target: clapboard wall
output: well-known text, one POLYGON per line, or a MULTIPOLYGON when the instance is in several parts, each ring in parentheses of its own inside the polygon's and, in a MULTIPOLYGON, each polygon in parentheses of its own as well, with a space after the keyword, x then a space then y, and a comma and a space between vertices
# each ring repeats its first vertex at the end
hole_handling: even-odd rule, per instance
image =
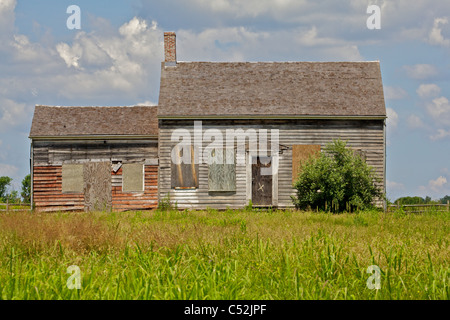
POLYGON ((62 164, 81 164, 91 162, 109 162, 113 164, 120 162, 124 164, 129 163, 144 163, 144 192, 122 192, 122 168, 115 172, 111 169, 112 201, 112 210, 117 211, 148 209, 152 209, 157 207, 158 174, 157 141, 153 140, 66 140, 56 141, 34 140, 32 152, 33 166, 33 200, 38 211, 84 210, 84 194, 76 193, 62 193, 62 164))
MULTIPOLYGON (((259 129, 268 129, 267 137, 270 150, 270 130, 277 129, 279 133, 280 150, 278 175, 274 179, 274 197, 275 205, 282 208, 293 206, 290 196, 295 195, 295 191, 292 187, 292 145, 298 144, 319 145, 323 147, 334 139, 348 140, 348 146, 353 148, 360 149, 365 153, 367 163, 375 169, 377 174, 382 180, 380 186, 384 192, 385 160, 385 149, 384 120, 234 120, 202 120, 202 135, 209 129, 217 129, 221 131, 225 141, 226 129, 255 129, 257 133, 259 129)), ((160 121, 159 142, 159 155, 160 167, 159 186, 160 200, 170 194, 170 199, 181 208, 216 208, 220 209, 231 208, 241 208, 246 205, 251 197, 250 193, 251 177, 248 172, 248 165, 236 166, 236 192, 208 192, 208 164, 199 164, 199 188, 192 190, 176 190, 171 188, 171 148, 177 143, 170 140, 175 129, 188 129, 194 142, 194 121, 188 120, 171 120, 165 119, 160 121)), ((203 147, 207 146, 211 142, 203 142, 203 147)), ((245 158, 248 163, 248 152, 245 158)))

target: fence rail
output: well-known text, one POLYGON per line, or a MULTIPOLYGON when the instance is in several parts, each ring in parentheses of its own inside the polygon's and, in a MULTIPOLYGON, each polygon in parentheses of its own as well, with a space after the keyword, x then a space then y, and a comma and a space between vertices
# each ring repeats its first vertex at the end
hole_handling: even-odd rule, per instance
POLYGON ((5 202, 7 203, 0 203, 0 212, 16 211, 31 210, 31 205, 26 203, 9 203, 9 201, 5 202), (25 207, 22 209, 23 208, 17 209, 13 209, 10 207, 25 207), (5 207, 5 209, 1 209, 1 207, 5 207))
POLYGON ((398 208, 396 209, 403 208, 407 208, 405 209, 412 208, 418 208, 420 209, 412 211, 411 210, 407 210, 407 212, 416 213, 424 212, 426 210, 421 210, 420 208, 432 208, 437 207, 437 208, 442 207, 446 209, 437 210, 440 211, 446 211, 450 212, 450 201, 447 201, 447 204, 404 204, 404 205, 400 203, 389 205, 387 207, 387 211, 389 211, 389 208, 398 208))

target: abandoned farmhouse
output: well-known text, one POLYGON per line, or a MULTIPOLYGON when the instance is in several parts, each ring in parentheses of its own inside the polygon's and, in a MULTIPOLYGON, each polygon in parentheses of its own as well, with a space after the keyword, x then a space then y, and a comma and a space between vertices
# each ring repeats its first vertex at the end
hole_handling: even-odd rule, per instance
POLYGON ((180 208, 242 208, 251 200, 254 206, 292 207, 293 183, 297 176, 300 161, 322 148, 334 139, 348 140, 348 146, 359 152, 374 169, 382 180, 380 187, 385 191, 386 145, 385 125, 386 111, 379 62, 179 62, 176 57, 176 34, 167 31, 164 35, 165 60, 161 65, 160 92, 158 106, 114 107, 78 107, 36 106, 30 133, 31 147, 32 199, 38 211, 81 210, 105 210, 124 211, 156 208, 159 201, 168 197, 180 208))

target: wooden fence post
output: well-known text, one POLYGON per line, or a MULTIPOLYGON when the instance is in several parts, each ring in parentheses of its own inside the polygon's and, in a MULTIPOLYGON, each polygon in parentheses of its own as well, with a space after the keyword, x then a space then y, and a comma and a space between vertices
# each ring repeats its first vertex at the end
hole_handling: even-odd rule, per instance
POLYGON ((9 199, 7 199, 6 202, 6 212, 8 212, 9 206, 9 199))
POLYGON ((450 200, 447 200, 447 211, 450 212, 450 200))

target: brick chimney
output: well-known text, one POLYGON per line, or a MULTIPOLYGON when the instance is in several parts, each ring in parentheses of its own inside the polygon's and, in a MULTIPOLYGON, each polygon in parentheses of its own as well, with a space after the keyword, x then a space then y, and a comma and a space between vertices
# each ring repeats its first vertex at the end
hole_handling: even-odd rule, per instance
POLYGON ((171 64, 176 64, 177 59, 176 58, 176 36, 175 32, 164 32, 164 42, 165 60, 166 64, 168 62, 171 64))

